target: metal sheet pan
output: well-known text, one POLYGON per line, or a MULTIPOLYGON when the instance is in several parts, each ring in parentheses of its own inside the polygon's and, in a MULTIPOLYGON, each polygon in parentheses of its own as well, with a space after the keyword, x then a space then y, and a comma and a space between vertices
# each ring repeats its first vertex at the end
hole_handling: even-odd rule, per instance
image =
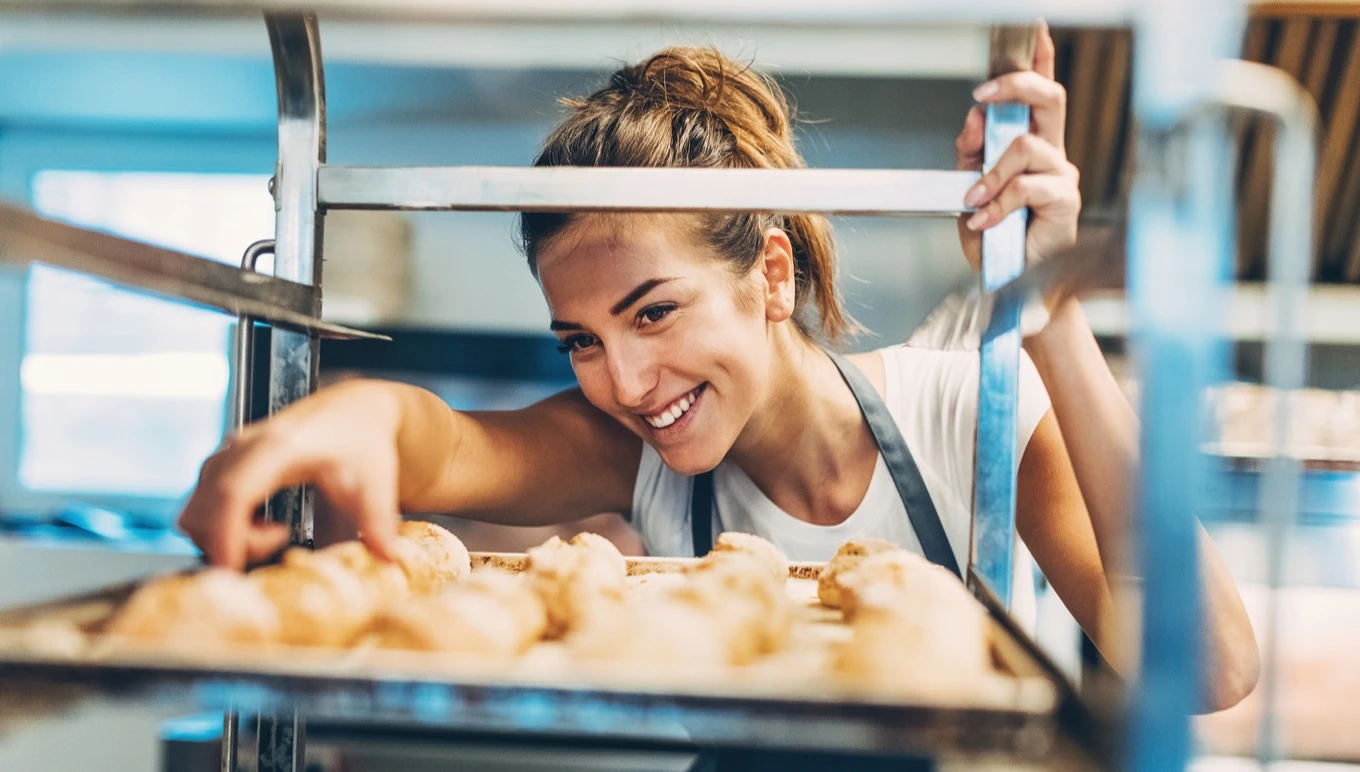
MULTIPOLYGON (((244 714, 295 709, 308 715, 378 727, 581 736, 717 746, 771 747, 970 759, 1002 758, 1087 767, 1100 751, 1094 718, 1049 663, 1002 615, 995 627, 996 660, 1015 677, 1015 688, 983 697, 951 699, 948 704, 901 695, 848 690, 790 673, 787 678, 688 678, 676 673, 626 674, 603 668, 546 669, 437 661, 433 656, 384 652, 378 658, 351 650, 274 652, 265 660, 256 651, 169 657, 149 650, 83 648, 62 642, 62 624, 93 631, 136 587, 127 584, 85 596, 0 613, 0 731, 6 717, 97 697, 159 701, 196 709, 224 710, 230 703, 244 714)), ((644 559, 629 562, 633 573, 678 571, 684 560, 644 559)), ((475 555, 475 561, 514 569, 522 555, 475 555)), ((810 583, 820 564, 794 564, 790 577, 810 583)))

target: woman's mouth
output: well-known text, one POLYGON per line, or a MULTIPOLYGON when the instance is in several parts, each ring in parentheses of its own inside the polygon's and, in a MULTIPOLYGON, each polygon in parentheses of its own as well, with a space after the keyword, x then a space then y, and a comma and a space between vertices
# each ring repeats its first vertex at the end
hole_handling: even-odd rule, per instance
POLYGON ((644 421, 650 426, 655 434, 663 436, 671 436, 682 430, 684 426, 691 422, 693 413, 708 384, 704 383, 674 401, 661 410, 653 414, 641 416, 644 421))

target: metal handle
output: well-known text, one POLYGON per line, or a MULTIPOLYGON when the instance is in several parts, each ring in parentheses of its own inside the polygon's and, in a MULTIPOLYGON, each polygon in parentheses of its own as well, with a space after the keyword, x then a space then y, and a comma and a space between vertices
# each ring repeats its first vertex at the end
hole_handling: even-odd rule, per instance
MULTIPOLYGON (((255 317, 242 313, 238 318, 238 327, 233 356, 237 375, 233 414, 233 428, 238 431, 248 423, 251 411, 251 390, 253 379, 254 331, 255 317)), ((254 242, 246 249, 241 262, 242 270, 255 272, 258 259, 266 254, 273 254, 275 245, 274 239, 265 239, 254 242)))

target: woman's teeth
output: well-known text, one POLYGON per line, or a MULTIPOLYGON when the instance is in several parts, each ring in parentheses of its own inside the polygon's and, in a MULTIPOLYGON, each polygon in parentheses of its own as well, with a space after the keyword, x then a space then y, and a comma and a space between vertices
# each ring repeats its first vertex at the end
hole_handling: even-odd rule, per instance
POLYGON ((697 399, 698 389, 696 388, 663 410, 652 416, 645 416, 644 420, 655 428, 664 428, 672 424, 688 411, 697 399))

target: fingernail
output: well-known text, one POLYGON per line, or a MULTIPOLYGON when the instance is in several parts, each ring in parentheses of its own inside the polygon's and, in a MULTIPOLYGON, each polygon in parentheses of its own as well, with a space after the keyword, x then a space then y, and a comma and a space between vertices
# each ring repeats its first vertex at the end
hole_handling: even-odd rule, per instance
POLYGON ((972 231, 976 231, 987 221, 987 215, 985 211, 980 211, 973 214, 973 215, 965 224, 968 229, 972 231))
POLYGON ((999 86, 993 81, 989 81, 977 87, 973 92, 973 98, 978 101, 983 101, 996 95, 999 90, 999 86))
POLYGON ((967 191, 964 200, 965 205, 970 207, 975 206, 985 198, 986 188, 982 182, 978 182, 967 191))

